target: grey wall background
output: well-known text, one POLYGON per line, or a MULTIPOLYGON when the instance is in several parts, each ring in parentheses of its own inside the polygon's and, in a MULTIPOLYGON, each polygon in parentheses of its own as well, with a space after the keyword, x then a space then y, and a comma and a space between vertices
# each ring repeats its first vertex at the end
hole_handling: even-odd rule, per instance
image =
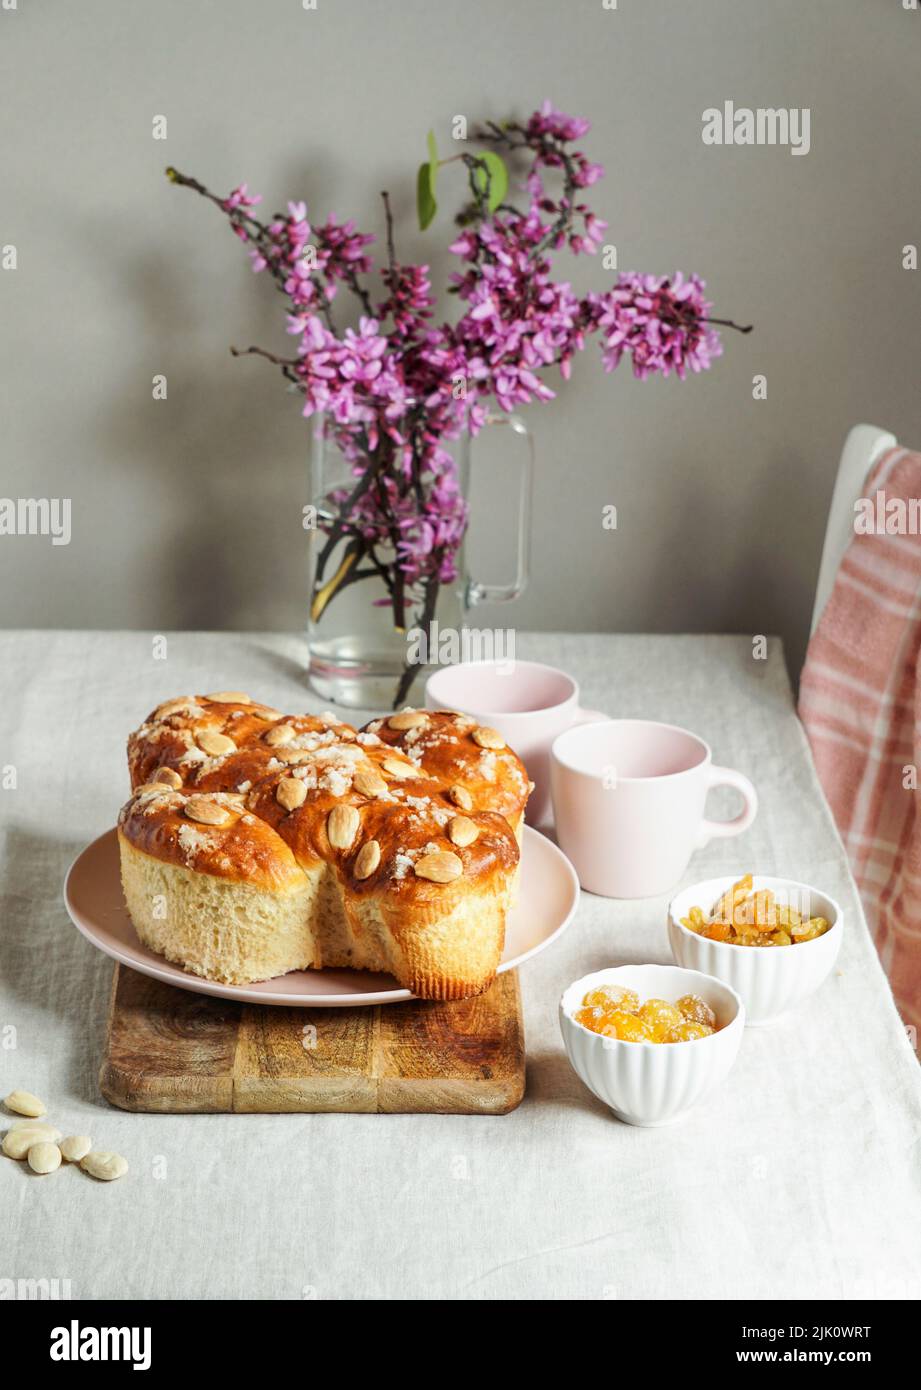
MULTIPOLYGON (((541 629, 779 631, 794 671, 801 661, 836 462, 849 425, 865 418, 921 447, 918 365, 920 273, 901 269, 901 247, 921 240, 918 164, 921 15, 892 0, 622 0, 613 12, 596 0, 320 0, 314 12, 295 0, 20 0, 15 10, 0 8, 0 243, 17 245, 19 268, 0 274, 1 496, 71 496, 74 534, 69 548, 31 537, 0 538, 1 623, 10 626, 299 628, 303 620, 307 426, 271 367, 229 357, 229 343, 286 347, 281 299, 256 275, 216 211, 163 179, 168 162, 223 192, 244 178, 275 208, 296 195, 380 233, 379 189, 393 193, 402 258, 430 260, 439 283, 448 269, 446 217, 423 236, 413 229, 413 178, 430 125, 446 145, 452 116, 526 115, 544 96, 594 122, 583 146, 608 169, 593 198, 624 268, 699 271, 721 313, 757 326, 747 340, 731 334, 715 370, 686 384, 603 375, 595 349, 584 355, 556 403, 529 412, 539 449, 532 587, 507 619, 541 629), (812 152, 798 159, 782 148, 707 148, 701 142, 701 111, 731 98, 738 105, 811 108, 812 152), (151 377, 167 374, 168 401, 151 400, 151 377), (601 507, 618 506, 618 531, 602 530, 601 507), (767 375, 768 400, 752 400, 753 374, 767 375), (167 116, 168 140, 152 139, 153 116, 167 116)), ((503 470, 480 480, 473 554, 490 578, 503 577, 503 470)), ((608 280, 599 261, 570 262, 579 287, 608 280)))

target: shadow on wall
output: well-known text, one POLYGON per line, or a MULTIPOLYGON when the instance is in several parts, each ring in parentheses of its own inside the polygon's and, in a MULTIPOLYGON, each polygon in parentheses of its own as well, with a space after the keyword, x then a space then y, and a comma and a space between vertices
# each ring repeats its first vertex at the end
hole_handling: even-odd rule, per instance
MULTIPOLYGON (((129 472, 138 499, 157 491, 157 530, 147 530, 141 501, 135 562, 143 574, 140 617, 164 628, 299 628, 306 604, 307 551, 301 509, 310 499, 308 465, 311 423, 302 417, 300 398, 274 365, 255 358, 233 359, 229 348, 256 344, 284 356, 295 354, 295 340, 285 333, 286 300, 268 276, 249 271, 246 248, 236 240, 218 210, 191 191, 169 187, 165 180, 150 196, 193 201, 200 216, 199 251, 178 256, 167 247, 143 255, 117 254, 107 261, 111 294, 130 308, 133 340, 145 344, 144 361, 167 378, 167 400, 154 400, 150 385, 141 394, 116 389, 103 407, 99 467, 129 472), (218 321, 208 317, 199 281, 217 276, 222 307, 218 321), (227 333, 227 302, 238 327, 227 333)), ((329 174, 315 161, 283 174, 259 212, 284 206, 285 196, 304 196, 319 221, 327 216, 329 174)), ((340 328, 357 325, 359 310, 345 290, 334 304, 340 328)), ((399 187, 400 206, 409 206, 408 190, 399 187)), ((207 182, 208 170, 190 170, 207 182)))

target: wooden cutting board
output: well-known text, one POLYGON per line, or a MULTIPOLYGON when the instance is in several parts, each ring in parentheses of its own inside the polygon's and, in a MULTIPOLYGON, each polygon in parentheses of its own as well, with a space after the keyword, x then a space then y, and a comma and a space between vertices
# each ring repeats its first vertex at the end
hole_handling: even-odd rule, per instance
POLYGON ((517 971, 500 975, 487 993, 472 1000, 446 1003, 420 1001, 350 1009, 285 1008, 241 1004, 174 988, 116 963, 100 1084, 104 1097, 125 1110, 149 1112, 313 1112, 506 1114, 520 1104, 525 1088, 524 1036, 517 971))

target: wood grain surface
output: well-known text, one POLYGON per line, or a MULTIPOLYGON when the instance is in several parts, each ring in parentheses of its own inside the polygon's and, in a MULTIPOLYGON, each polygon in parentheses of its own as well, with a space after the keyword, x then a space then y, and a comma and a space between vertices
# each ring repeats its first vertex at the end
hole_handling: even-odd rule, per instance
POLYGON ((100 1084, 104 1097, 122 1109, 149 1112, 341 1112, 506 1114, 521 1102, 525 1085, 524 1037, 517 971, 500 975, 486 993, 472 1000, 444 1003, 421 1001, 348 1009, 304 1009, 240 1004, 174 988, 116 963, 100 1084))

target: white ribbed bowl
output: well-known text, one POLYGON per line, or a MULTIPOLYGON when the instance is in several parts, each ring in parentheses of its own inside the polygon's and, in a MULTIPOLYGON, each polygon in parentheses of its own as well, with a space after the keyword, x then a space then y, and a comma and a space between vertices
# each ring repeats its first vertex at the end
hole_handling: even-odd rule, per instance
POLYGON ((795 906, 808 903, 810 915, 826 916, 831 928, 820 938, 797 945, 773 947, 751 947, 711 941, 682 926, 680 921, 695 904, 707 912, 742 875, 736 874, 702 882, 683 890, 669 903, 668 920, 669 939, 676 962, 720 979, 736 991, 745 1004, 748 1025, 769 1024, 814 993, 830 973, 838 956, 843 932, 843 914, 834 899, 805 883, 769 876, 753 875, 753 889, 772 889, 780 902, 792 898, 795 906))
POLYGON ((702 973, 680 967, 649 964, 608 968, 583 977, 570 985, 561 998, 559 1009, 561 1030, 568 1058, 583 1083, 623 1121, 638 1126, 662 1126, 678 1120, 713 1091, 730 1071, 738 1052, 745 1021, 744 1005, 731 987, 702 973), (576 1022, 572 1016, 581 1006, 585 993, 604 984, 616 984, 636 990, 641 1002, 654 997, 674 1002, 687 993, 699 994, 713 1009, 721 1026, 712 1036, 688 1042, 668 1044, 636 1043, 603 1037, 576 1022))

